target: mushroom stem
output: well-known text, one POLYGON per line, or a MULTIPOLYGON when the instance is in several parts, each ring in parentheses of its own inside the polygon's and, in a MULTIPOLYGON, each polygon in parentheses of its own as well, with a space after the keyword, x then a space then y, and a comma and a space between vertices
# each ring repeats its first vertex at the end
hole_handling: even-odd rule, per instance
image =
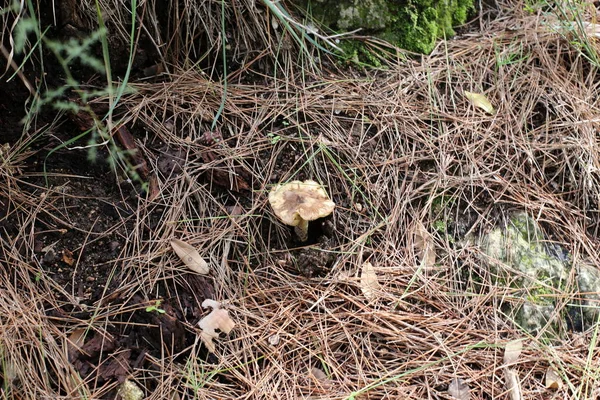
POLYGON ((301 218, 299 224, 294 227, 294 231, 302 243, 303 242, 307 241, 308 237, 308 221, 301 218))

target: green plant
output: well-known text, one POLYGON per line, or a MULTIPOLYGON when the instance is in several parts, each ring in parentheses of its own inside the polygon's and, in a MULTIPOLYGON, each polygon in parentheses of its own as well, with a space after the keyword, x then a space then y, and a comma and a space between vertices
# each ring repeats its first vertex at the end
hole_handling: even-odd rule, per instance
POLYGON ((160 306, 162 302, 162 300, 155 300, 154 303, 147 307, 146 307, 145 311, 149 313, 155 312, 159 314, 165 314, 166 312, 165 310, 160 308, 160 306))
POLYGON ((271 132, 267 134, 267 137, 271 139, 270 140, 271 145, 275 145, 277 143, 282 139, 280 135, 277 135, 271 132))
POLYGON ((599 35, 595 29, 595 25, 586 21, 586 15, 595 15, 596 11, 592 4, 577 0, 561 0, 551 4, 546 1, 545 2, 559 22, 556 24, 552 23, 549 27, 564 38, 586 58, 591 63, 596 67, 600 67, 600 56, 594 42, 599 35))
POLYGON ((94 161, 97 155, 97 148, 105 146, 108 150, 109 156, 107 161, 114 170, 118 166, 133 180, 143 183, 135 168, 129 160, 127 151, 122 150, 113 139, 112 132, 118 124, 113 118, 113 114, 123 95, 129 91, 128 83, 135 50, 136 14, 137 0, 133 0, 131 6, 131 25, 128 66, 120 84, 114 85, 110 64, 109 47, 107 37, 108 33, 98 1, 95 2, 96 7, 98 28, 87 37, 81 38, 72 38, 64 42, 51 38, 47 34, 47 29, 43 29, 32 0, 28 0, 26 5, 15 2, 12 8, 17 15, 17 21, 10 33, 14 40, 14 53, 24 55, 23 61, 14 74, 21 72, 27 60, 31 59, 37 50, 42 70, 39 78, 41 83, 36 90, 32 104, 24 121, 26 131, 36 116, 44 107, 50 106, 61 113, 72 113, 84 116, 92 122, 89 129, 65 141, 47 154, 43 170, 46 174, 46 162, 49 156, 61 149, 87 149, 89 160, 94 161), (65 81, 62 85, 42 91, 42 87, 46 86, 45 75, 43 71, 45 50, 49 51, 55 58, 64 73, 65 81), (106 77, 106 87, 93 90, 83 88, 72 73, 72 68, 77 65, 89 68, 106 77), (108 98, 109 108, 105 115, 99 116, 91 109, 90 100, 100 97, 108 98), (95 58, 94 49, 98 44, 101 48, 102 59, 95 58), (83 146, 73 146, 77 142, 87 137, 87 144, 83 146))

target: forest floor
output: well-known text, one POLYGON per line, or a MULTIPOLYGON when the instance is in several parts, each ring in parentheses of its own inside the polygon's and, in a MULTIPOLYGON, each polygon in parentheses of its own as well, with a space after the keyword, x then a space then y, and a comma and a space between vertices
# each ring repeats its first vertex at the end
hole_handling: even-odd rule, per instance
MULTIPOLYGON (((551 341, 518 328, 501 310, 504 304, 516 301, 511 286, 503 287, 486 267, 481 248, 459 244, 466 235, 477 235, 505 222, 512 212, 525 211, 541 224, 547 237, 577 257, 599 266, 600 214, 599 74, 596 43, 589 30, 561 32, 554 15, 515 4, 488 10, 428 56, 398 56, 376 69, 322 57, 309 66, 298 67, 298 50, 282 50, 272 69, 263 59, 247 64, 233 62, 226 86, 199 69, 171 65, 168 72, 158 73, 147 59, 133 68, 128 88, 112 112, 111 144, 86 133, 95 121, 46 108, 22 125, 32 98, 19 78, 0 82, 0 380, 1 398, 125 398, 123 382, 133 382, 148 399, 391 399, 513 399, 503 358, 507 342, 523 338, 523 353, 512 366, 525 399, 598 398, 600 385, 596 327, 551 341), (336 205, 332 215, 310 223, 308 240, 303 242, 275 216, 268 202, 269 190, 279 183, 311 179, 322 185, 336 205), (207 350, 198 322, 212 311, 201 306, 207 298, 220 302, 235 326, 215 339, 213 352, 207 350), (171 248, 174 238, 193 246, 210 266, 207 276, 190 271, 171 248), (466 96, 465 92, 482 94, 494 107, 491 111, 466 96), (546 387, 547 371, 558 373, 559 388, 546 387)), ((105 115, 111 100, 102 95, 89 102, 96 115, 105 115)), ((52 63, 47 62, 48 81, 59 85, 65 78, 52 63)), ((99 76, 82 71, 78 77, 90 91, 99 76)), ((36 82, 34 69, 24 71, 30 82, 36 82)), ((556 293, 557 305, 573 299, 556 293)))

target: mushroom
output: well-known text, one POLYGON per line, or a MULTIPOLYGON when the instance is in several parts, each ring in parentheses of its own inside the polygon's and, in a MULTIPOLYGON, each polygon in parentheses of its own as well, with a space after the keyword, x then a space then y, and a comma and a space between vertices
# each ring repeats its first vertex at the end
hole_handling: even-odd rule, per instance
POLYGON ((305 181, 293 181, 275 186, 270 192, 268 198, 276 216, 286 225, 293 226, 296 234, 302 242, 308 240, 308 221, 310 221, 330 215, 334 211, 335 203, 328 196, 325 190, 317 182, 310 180, 305 181))

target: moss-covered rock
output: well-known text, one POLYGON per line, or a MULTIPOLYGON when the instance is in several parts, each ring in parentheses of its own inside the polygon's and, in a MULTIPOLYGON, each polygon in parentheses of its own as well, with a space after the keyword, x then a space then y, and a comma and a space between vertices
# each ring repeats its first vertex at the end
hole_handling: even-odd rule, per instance
POLYGON ((408 50, 428 54, 433 50, 437 39, 455 35, 453 27, 465 23, 469 13, 474 10, 474 0, 334 0, 296 0, 294 1, 314 19, 335 30, 346 31, 361 29, 361 33, 377 36, 408 50))
POLYGON ((525 213, 519 213, 512 216, 506 227, 498 227, 480 238, 479 242, 482 250, 487 256, 485 260, 486 264, 497 278, 498 284, 514 288, 515 301, 505 306, 505 311, 512 316, 514 323, 532 334, 540 332, 545 326, 550 327, 550 332, 560 335, 567 326, 579 330, 587 328, 596 322, 599 314, 598 304, 600 289, 600 272, 597 267, 581 263, 574 264, 567 252, 558 246, 548 245, 538 224, 525 213), (564 311, 555 314, 555 299, 561 296, 570 296, 577 301, 571 301, 564 311), (567 285, 570 272, 573 267, 577 273, 576 285, 567 285))

